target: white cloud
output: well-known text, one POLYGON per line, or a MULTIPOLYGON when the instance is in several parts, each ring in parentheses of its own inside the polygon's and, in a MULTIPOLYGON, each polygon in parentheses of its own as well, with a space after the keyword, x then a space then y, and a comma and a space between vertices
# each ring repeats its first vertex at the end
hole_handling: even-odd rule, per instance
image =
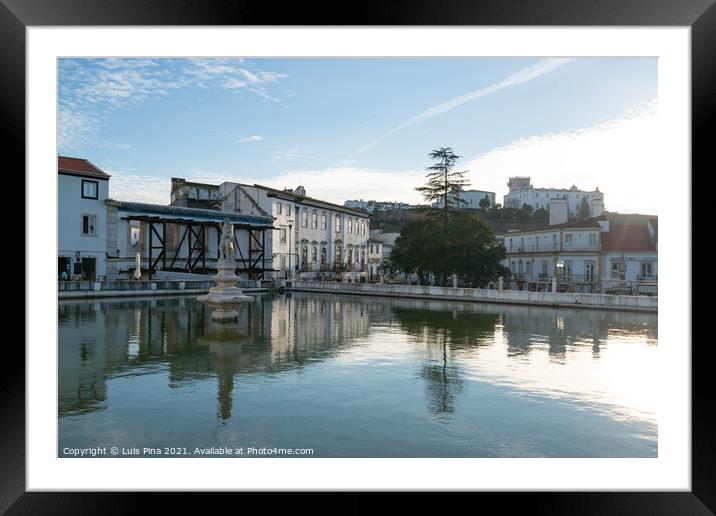
POLYGON ((237 142, 238 143, 254 142, 263 140, 263 135, 251 135, 239 139, 237 142))
POLYGON ((391 129, 384 135, 358 149, 354 155, 359 155, 381 142, 389 136, 402 129, 437 116, 453 109, 466 102, 489 95, 505 88, 528 82, 572 61, 572 58, 548 58, 515 73, 500 81, 431 107, 391 129))
POLYGON ((232 77, 228 77, 223 83, 222 86, 227 89, 239 89, 248 86, 248 84, 246 81, 232 77))
POLYGON ((164 58, 151 59, 123 58, 96 59, 74 58, 62 58, 59 64, 60 115, 58 119, 58 137, 61 152, 79 147, 83 142, 90 141, 98 124, 102 123, 110 112, 163 97, 182 88, 197 87, 207 89, 212 87, 233 90, 247 88, 254 94, 266 99, 278 101, 264 88, 288 76, 283 73, 258 69, 238 58, 194 58, 186 59, 164 58))
POLYGON ((94 118, 84 113, 78 112, 68 108, 60 108, 58 115, 58 146, 66 152, 71 152, 80 147, 83 142, 97 133, 99 126, 99 122, 94 118))
POLYGON ((523 138, 508 145, 493 149, 475 158, 460 168, 470 170, 471 188, 497 192, 498 200, 507 192, 506 184, 510 176, 517 175, 531 176, 534 187, 570 188, 574 183, 579 189, 591 190, 598 186, 604 194, 606 209, 611 211, 657 213, 659 205, 658 199, 651 193, 659 190, 650 188, 659 180, 660 160, 657 102, 653 100, 626 113, 620 118, 603 122, 590 127, 523 138))
MULTIPOLYGON (((221 173, 197 170, 190 170, 183 174, 174 174, 189 181, 217 184, 226 181, 253 184, 259 184, 280 189, 301 185, 305 187, 309 196, 340 204, 349 199, 359 198, 391 201, 422 202, 420 195, 413 189, 423 183, 425 171, 407 171, 389 172, 351 167, 341 166, 322 170, 298 170, 290 171, 268 178, 241 176, 230 173, 221 173)), ((169 204, 170 188, 170 179, 147 175, 135 174, 119 171, 108 171, 112 176, 110 183, 110 195, 113 199, 164 204, 169 204)))
MULTIPOLYGON (((604 192, 606 208, 612 211, 658 213, 658 200, 649 187, 661 177, 654 173, 662 169, 659 164, 659 141, 656 100, 636 108, 619 118, 576 130, 526 137, 504 146, 493 149, 457 166, 469 170, 470 188, 496 191, 499 202, 507 191, 506 184, 511 175, 530 175, 535 186, 567 188, 574 184, 583 189, 592 189, 597 186, 604 192)), ((422 170, 389 171, 356 167, 349 161, 339 166, 322 169, 288 169, 270 178, 243 176, 230 173, 190 170, 178 175, 188 180, 218 184, 224 181, 261 184, 281 189, 303 185, 309 196, 340 204, 346 200, 358 198, 415 203, 425 202, 415 188, 423 184, 426 172, 422 170)), ((111 196, 120 199, 168 204, 170 182, 169 178, 118 173, 110 181, 111 196)), ((282 156, 302 155, 300 149, 287 149, 282 156)))

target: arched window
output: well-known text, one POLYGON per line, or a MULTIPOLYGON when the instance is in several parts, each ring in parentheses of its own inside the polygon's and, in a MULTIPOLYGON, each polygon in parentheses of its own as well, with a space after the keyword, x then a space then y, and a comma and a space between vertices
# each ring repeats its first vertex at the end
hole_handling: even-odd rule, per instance
POLYGON ((342 248, 341 244, 337 242, 336 244, 335 259, 336 264, 341 264, 342 262, 342 248))
POLYGON ((304 244, 302 250, 302 263, 305 264, 308 262, 308 246, 304 244))
POLYGON ((360 261, 361 265, 365 264, 365 250, 361 250, 361 256, 360 261))
POLYGON ((327 259, 327 250, 325 246, 322 246, 321 251, 321 265, 324 266, 326 265, 327 259))
POLYGON ((315 263, 317 260, 317 248, 314 244, 314 246, 312 246, 311 257, 311 261, 315 263))

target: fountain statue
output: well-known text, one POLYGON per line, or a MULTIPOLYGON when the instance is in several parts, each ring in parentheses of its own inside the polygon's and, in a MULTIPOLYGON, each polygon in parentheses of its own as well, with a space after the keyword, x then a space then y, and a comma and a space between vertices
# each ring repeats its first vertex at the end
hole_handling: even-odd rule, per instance
POLYGON ((217 262, 217 274, 210 278, 216 285, 211 287, 208 294, 196 298, 201 302, 208 304, 213 310, 210 318, 215 321, 232 321, 238 319, 238 307, 241 303, 253 301, 252 297, 245 295, 237 284, 239 279, 235 273, 236 266, 235 257, 236 250, 233 227, 228 218, 225 218, 222 224, 219 245, 219 256, 217 262))

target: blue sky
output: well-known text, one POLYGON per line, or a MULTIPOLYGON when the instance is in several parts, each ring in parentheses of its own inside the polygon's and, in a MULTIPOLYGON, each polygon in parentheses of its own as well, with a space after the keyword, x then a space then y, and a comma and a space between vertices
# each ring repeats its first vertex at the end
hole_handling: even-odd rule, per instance
POLYGON ((423 180, 430 150, 447 145, 463 157, 458 166, 470 171, 471 187, 495 191, 501 200, 509 175, 530 175, 535 186, 595 188, 603 189, 608 210, 657 212, 647 199, 635 199, 639 182, 634 176, 648 171, 657 97, 657 60, 653 58, 601 58, 555 59, 530 58, 197 59, 59 59, 58 153, 86 158, 113 175, 110 185, 111 197, 168 203, 170 176, 220 183, 224 180, 256 182, 282 188, 302 183, 311 195, 338 203, 353 198, 420 202, 415 189, 423 180))

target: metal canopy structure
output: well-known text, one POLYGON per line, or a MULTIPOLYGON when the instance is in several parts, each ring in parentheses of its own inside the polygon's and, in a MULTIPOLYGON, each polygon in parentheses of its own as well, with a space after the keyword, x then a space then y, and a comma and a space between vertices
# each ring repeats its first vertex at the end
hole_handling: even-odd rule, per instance
MULTIPOLYGON (((146 215, 127 215, 124 219, 131 221, 137 221, 146 225, 149 237, 148 256, 150 278, 161 261, 161 270, 205 274, 211 269, 207 268, 207 260, 215 261, 217 259, 207 256, 209 230, 217 230, 217 241, 216 257, 219 256, 218 242, 222 224, 217 221, 205 221, 182 218, 168 218, 146 215), (167 227, 170 223, 178 227, 178 242, 175 248, 168 249, 167 227)), ((246 273, 249 279, 263 279, 265 272, 274 270, 266 267, 266 230, 274 230, 273 226, 232 223, 238 252, 236 273, 246 273), (246 254, 242 251, 238 236, 243 232, 248 232, 249 247, 246 254)))

